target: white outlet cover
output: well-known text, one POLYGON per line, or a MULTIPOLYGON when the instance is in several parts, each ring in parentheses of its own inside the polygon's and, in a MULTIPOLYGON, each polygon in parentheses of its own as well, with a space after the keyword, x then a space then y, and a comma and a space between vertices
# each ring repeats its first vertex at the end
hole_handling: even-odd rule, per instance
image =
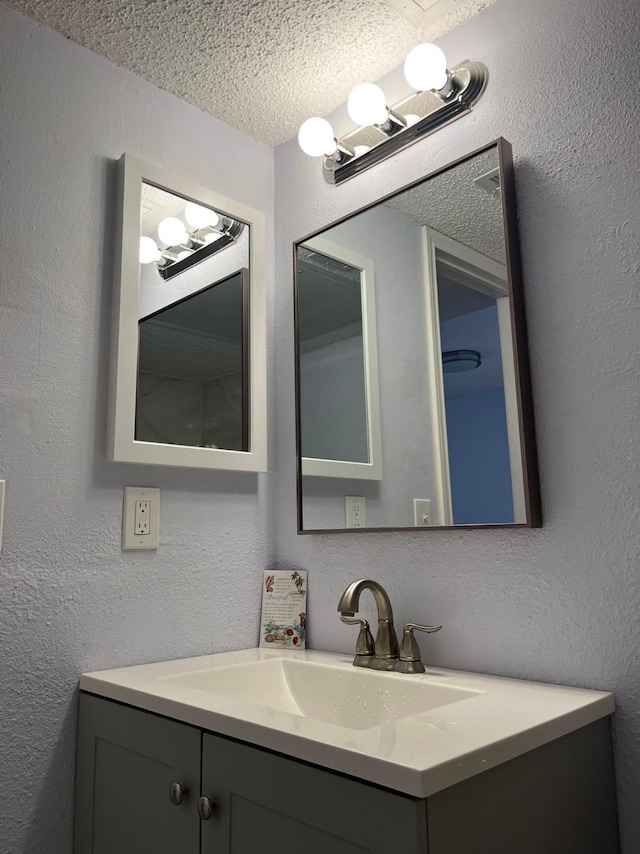
POLYGON ((414 526, 419 527, 424 527, 433 525, 431 499, 416 499, 414 501, 414 526))
POLYGON ((138 549, 143 550, 156 550, 159 546, 160 498, 160 490, 156 488, 147 488, 125 487, 124 491, 123 512, 123 525, 122 548, 126 550, 138 549), (136 520, 136 501, 150 502, 149 529, 149 534, 138 535, 135 532, 136 520))
POLYGON ((360 528, 366 527, 366 513, 365 498, 361 496, 345 496, 345 527, 349 529, 360 528))

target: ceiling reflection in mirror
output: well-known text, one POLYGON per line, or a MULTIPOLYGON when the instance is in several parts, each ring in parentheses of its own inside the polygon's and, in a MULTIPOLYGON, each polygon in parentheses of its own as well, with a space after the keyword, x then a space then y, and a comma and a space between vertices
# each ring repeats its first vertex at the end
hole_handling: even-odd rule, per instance
POLYGON ((298 344, 299 522, 300 531, 345 530, 355 523, 347 509, 353 497, 364 499, 354 527, 385 528, 535 524, 529 512, 532 471, 528 473, 525 444, 534 440, 523 424, 528 402, 522 400, 524 356, 517 357, 515 334, 524 335, 523 320, 513 303, 514 286, 519 287, 519 270, 514 273, 513 248, 509 265, 504 235, 509 233, 502 188, 500 142, 298 244, 296 252, 296 307, 298 344))
POLYGON ((141 201, 138 362, 134 440, 153 443, 247 451, 249 443, 248 383, 249 261, 249 226, 218 212, 151 184, 143 183, 141 201))

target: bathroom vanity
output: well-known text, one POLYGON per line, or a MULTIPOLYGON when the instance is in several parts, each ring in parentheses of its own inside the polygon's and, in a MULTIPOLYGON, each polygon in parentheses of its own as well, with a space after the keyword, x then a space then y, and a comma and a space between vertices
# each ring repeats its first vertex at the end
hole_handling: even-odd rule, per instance
POLYGON ((609 717, 615 708, 611 694, 431 668, 421 675, 374 672, 352 667, 348 656, 316 652, 247 650, 84 675, 81 681, 74 854, 260 854, 290 851, 320 854, 615 854, 619 851, 609 717))

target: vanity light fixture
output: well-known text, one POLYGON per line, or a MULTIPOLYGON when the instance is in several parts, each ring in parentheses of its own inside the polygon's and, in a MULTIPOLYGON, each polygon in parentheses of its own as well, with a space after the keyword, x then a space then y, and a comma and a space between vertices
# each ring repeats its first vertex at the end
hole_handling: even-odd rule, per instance
POLYGON ((412 49, 405 60, 404 71, 406 80, 415 91, 392 107, 388 107, 383 90, 375 84, 367 82, 358 85, 350 93, 347 104, 348 114, 358 127, 338 140, 329 122, 325 118, 313 117, 304 122, 299 130, 298 141, 303 151, 311 157, 323 157, 323 174, 328 183, 339 184, 380 162, 470 111, 483 93, 488 79, 488 70, 483 63, 466 61, 449 70, 444 53, 435 44, 421 44, 412 49))
POLYGON ((244 228, 244 223, 192 202, 187 202, 183 216, 191 228, 190 232, 179 217, 165 217, 159 224, 157 231, 160 242, 166 244, 162 250, 153 238, 144 235, 140 237, 139 260, 141 264, 157 263, 159 273, 166 280, 201 262, 237 241, 244 228))

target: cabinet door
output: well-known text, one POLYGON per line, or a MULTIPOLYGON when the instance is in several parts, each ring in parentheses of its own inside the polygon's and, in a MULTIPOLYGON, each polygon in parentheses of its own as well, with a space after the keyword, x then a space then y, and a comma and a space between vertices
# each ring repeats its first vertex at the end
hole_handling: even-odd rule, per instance
POLYGON ((293 760, 221 737, 204 733, 203 741, 202 791, 214 804, 212 818, 202 822, 202 854, 263 854, 267 852, 301 852, 311 854, 427 854, 426 802, 403 796, 293 760))
POLYGON ((196 804, 199 795, 201 730, 88 694, 81 694, 78 736, 78 759, 76 779, 76 809, 74 854, 198 854, 200 830, 196 804), (178 782, 186 793, 180 806, 175 806, 169 798, 170 785, 178 782))

